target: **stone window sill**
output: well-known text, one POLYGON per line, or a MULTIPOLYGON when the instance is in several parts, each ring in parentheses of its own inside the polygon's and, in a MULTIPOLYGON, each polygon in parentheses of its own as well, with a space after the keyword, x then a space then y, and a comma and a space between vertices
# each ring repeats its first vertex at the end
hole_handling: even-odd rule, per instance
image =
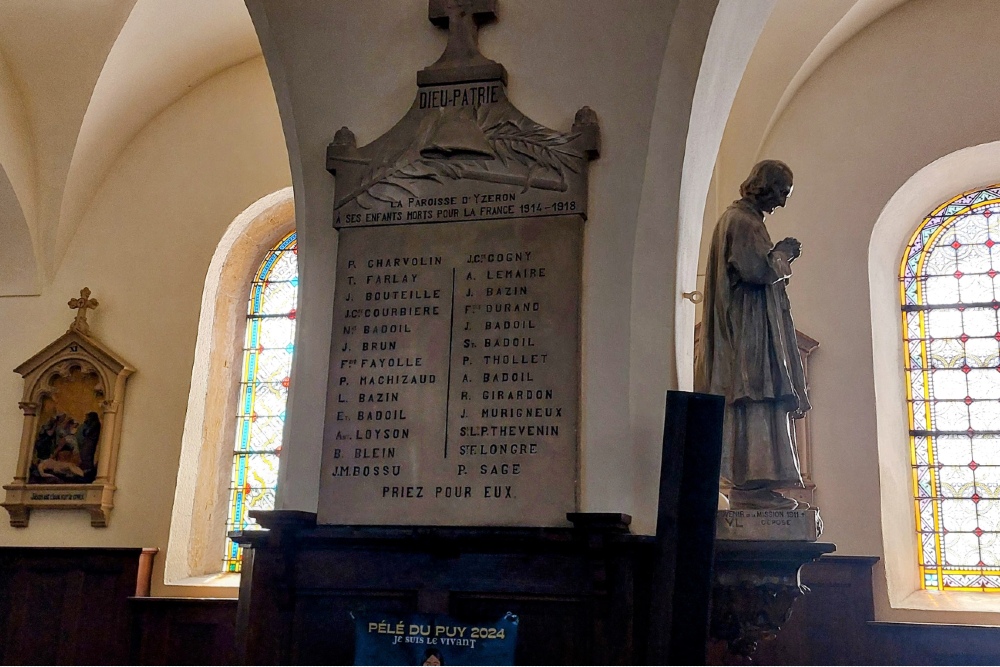
POLYGON ((219 573, 189 577, 177 580, 166 582, 166 586, 205 587, 212 587, 238 589, 240 584, 240 573, 223 573, 219 573))
MULTIPOLYGON (((957 612, 988 613, 1000 614, 1000 593, 952 592, 941 592, 921 590, 917 590, 906 597, 898 604, 892 606, 897 609, 908 609, 926 611, 957 612)), ((1000 623, 1000 616, 995 620, 991 620, 990 624, 1000 623)))

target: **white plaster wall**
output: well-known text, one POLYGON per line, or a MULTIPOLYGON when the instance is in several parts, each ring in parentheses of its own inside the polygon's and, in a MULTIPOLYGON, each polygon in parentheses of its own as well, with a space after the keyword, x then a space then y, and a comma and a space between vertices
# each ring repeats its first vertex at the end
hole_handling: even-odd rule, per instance
MULTIPOLYGON (((1000 102, 995 50, 986 36, 1000 30, 1000 14, 991 0, 912 0, 872 24, 831 56, 798 91, 765 140, 759 156, 786 160, 795 173, 796 187, 787 207, 769 223, 774 240, 791 234, 802 241, 804 250, 789 289, 798 328, 820 341, 822 347, 810 358, 814 475, 826 527, 823 539, 836 543, 840 554, 883 555, 877 423, 882 406, 876 406, 873 378, 872 325, 869 294, 868 253, 873 227, 890 198, 915 172, 944 155, 997 138, 996 115, 1000 102)), ((994 623, 993 616, 891 611, 881 578, 877 602, 879 617, 891 619, 994 623)), ((716 197, 723 207, 739 193, 720 190, 716 197)), ((899 318, 898 306, 877 315, 891 322, 899 318)), ((912 220, 910 230, 919 223, 925 210, 912 220)), ((708 223, 703 240, 712 232, 708 223)), ((892 360, 902 370, 902 359, 892 360)))
MULTIPOLYGON (((0 523, 0 545, 57 546, 121 546, 166 548, 202 292, 211 256, 231 220, 257 199, 291 183, 274 95, 261 57, 221 72, 166 109, 143 129, 114 164, 72 240, 64 262, 40 297, 0 298, 0 370, 11 369, 67 329, 73 315, 65 303, 86 284, 102 304, 91 317, 93 331, 138 369, 129 382, 115 499, 109 528, 94 529, 84 512, 34 512, 28 529, 10 529, 5 515, 0 523)), ((0 472, 13 476, 22 421, 17 405, 22 393, 22 379, 12 372, 0 373, 0 472)), ((163 590, 162 552, 153 575, 154 595, 179 594, 163 590)))

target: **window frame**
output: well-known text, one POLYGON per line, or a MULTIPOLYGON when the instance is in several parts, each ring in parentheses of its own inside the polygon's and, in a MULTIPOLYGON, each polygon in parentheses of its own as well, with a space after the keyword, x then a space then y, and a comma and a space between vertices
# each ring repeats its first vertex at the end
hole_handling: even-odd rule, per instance
MULTIPOLYGON (((295 227, 294 205, 291 186, 263 197, 233 219, 217 245, 205 278, 188 400, 167 549, 164 560, 164 582, 166 586, 193 587, 188 595, 205 594, 204 587, 210 587, 215 594, 236 595, 240 574, 223 572, 223 555, 233 459, 239 382, 247 314, 247 301, 252 280, 267 253, 295 227)), ((183 588, 175 588, 176 594, 185 595, 183 588)))
MULTIPOLYGON (((272 272, 281 258, 281 253, 290 252, 297 256, 297 232, 293 229, 281 238, 262 258, 251 282, 247 297, 247 312, 245 318, 240 357, 234 364, 240 366, 236 391, 237 395, 230 482, 227 507, 227 519, 224 531, 223 572, 236 573, 241 571, 243 548, 227 536, 231 531, 254 530, 257 522, 247 516, 250 509, 273 510, 277 489, 278 463, 273 471, 275 483, 264 488, 273 489, 269 504, 266 500, 254 502, 247 500, 250 482, 245 479, 242 490, 237 484, 241 476, 253 475, 252 464, 248 463, 241 468, 240 458, 261 454, 272 454, 280 461, 285 408, 294 352, 294 337, 297 302, 298 272, 297 263, 294 277, 289 281, 295 289, 290 312, 285 316, 292 321, 290 339, 287 343, 288 361, 283 382, 285 399, 282 405, 281 421, 282 427, 277 436, 277 447, 272 450, 256 450, 249 445, 255 440, 253 424, 256 420, 256 393, 246 385, 260 383, 257 354, 263 354, 263 347, 258 352, 249 347, 258 334, 263 335, 263 329, 251 333, 252 326, 283 314, 268 313, 265 298, 272 272), (253 377, 248 377, 252 363, 253 377)), ((279 415, 267 415, 272 418, 279 415)))
POLYGON ((903 371, 904 354, 899 295, 899 262, 917 224, 939 205, 960 192, 986 188, 1000 181, 1000 140, 960 149, 936 159, 906 178, 894 193, 886 193, 888 198, 872 229, 868 251, 868 277, 872 334, 872 357, 875 395, 880 505, 870 516, 858 520, 880 521, 882 540, 881 564, 876 571, 876 619, 890 621, 1000 625, 1000 597, 991 593, 925 591, 920 586, 916 555, 918 546, 914 511, 905 380, 903 371))
POLYGON ((1000 185, 964 191, 939 204, 917 225, 903 254, 899 274, 911 460, 916 533, 920 544, 917 555, 921 589, 930 591, 1000 593, 1000 563, 984 563, 983 536, 992 533, 997 540, 1000 523, 993 525, 984 520, 988 506, 997 502, 992 496, 979 496, 979 477, 994 465, 982 445, 976 450, 977 438, 998 436, 1000 430, 977 427, 974 404, 997 401, 975 390, 972 372, 979 378, 993 379, 990 373, 980 374, 986 367, 972 367, 965 355, 970 344, 979 348, 984 340, 991 350, 1000 344, 1000 328, 995 319, 1000 300, 991 288, 989 301, 977 295, 969 300, 961 294, 963 289, 976 289, 981 275, 997 276, 992 263, 992 246, 1000 244, 989 236, 984 244, 960 242, 956 236, 964 222, 974 226, 983 217, 988 227, 994 214, 1000 221, 1000 185), (975 535, 979 564, 949 565, 947 555, 948 549, 958 549, 967 534, 975 535), (947 341, 961 341, 963 366, 952 368, 935 361, 933 346, 948 350, 947 341), (956 530, 960 507, 971 501, 977 529, 973 531, 956 530), (960 465, 951 460, 959 454, 944 447, 956 438, 969 441, 968 463, 960 465), (989 262, 989 271, 975 272, 971 252, 976 246, 985 246, 989 262), (965 398, 948 398, 946 379, 956 373, 964 384, 965 398), (974 324, 984 312, 993 316, 992 336, 981 336, 974 324), (957 314, 962 335, 943 335, 947 313, 957 314), (939 408, 965 414, 960 432, 942 426, 954 426, 939 408), (958 495, 952 483, 970 478, 974 487, 970 496, 958 495), (937 303, 942 288, 955 288, 954 301, 937 303), (942 260, 953 273, 939 273, 942 260), (964 251, 966 264, 962 266, 959 255, 964 251))

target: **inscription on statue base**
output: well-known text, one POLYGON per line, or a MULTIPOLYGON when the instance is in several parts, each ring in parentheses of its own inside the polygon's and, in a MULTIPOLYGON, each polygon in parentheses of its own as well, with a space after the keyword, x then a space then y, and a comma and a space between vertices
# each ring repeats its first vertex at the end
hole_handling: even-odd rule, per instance
POLYGON ((743 510, 719 510, 717 517, 716 536, 718 540, 791 541, 801 541, 812 542, 817 541, 822 532, 822 523, 818 510, 757 510, 745 509, 743 510))

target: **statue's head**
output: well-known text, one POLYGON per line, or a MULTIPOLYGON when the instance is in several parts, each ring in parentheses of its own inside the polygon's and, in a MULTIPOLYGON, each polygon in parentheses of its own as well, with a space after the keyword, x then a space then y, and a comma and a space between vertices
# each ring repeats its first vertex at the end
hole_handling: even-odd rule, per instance
POLYGON ((793 188, 793 176, 789 167, 783 162, 776 160, 763 160, 754 166, 750 174, 740 187, 741 197, 753 201, 759 209, 767 213, 773 212, 776 208, 784 206, 793 188))

